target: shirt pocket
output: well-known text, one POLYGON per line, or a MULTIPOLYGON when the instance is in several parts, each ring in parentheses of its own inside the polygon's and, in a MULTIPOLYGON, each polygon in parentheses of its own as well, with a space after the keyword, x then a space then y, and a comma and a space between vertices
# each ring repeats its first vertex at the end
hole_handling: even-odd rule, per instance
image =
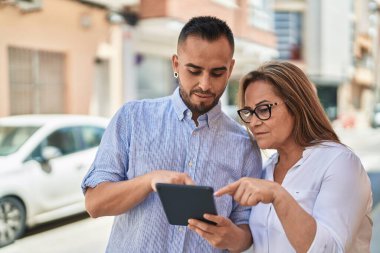
POLYGON ((315 204, 316 199, 318 195, 319 191, 311 190, 289 190, 289 192, 297 202, 304 210, 310 214, 312 214, 313 209, 315 204))
MULTIPOLYGON (((288 190, 288 191, 297 202, 305 211, 311 215, 312 215, 313 208, 318 194, 319 193, 318 191, 308 190, 288 190)), ((281 222, 274 209, 272 210, 274 214, 272 214, 270 219, 269 226, 276 230, 285 235, 285 231, 284 230, 281 222)))

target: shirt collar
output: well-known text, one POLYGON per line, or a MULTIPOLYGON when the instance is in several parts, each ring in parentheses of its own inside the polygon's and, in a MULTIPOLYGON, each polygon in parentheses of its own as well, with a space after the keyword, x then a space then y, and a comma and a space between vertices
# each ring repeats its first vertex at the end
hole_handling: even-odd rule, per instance
MULTIPOLYGON (((305 147, 305 149, 304 149, 301 157, 292 168, 294 168, 298 167, 309 157, 312 152, 312 150, 316 147, 314 146, 307 146, 309 147, 305 147)), ((279 156, 278 152, 276 152, 269 158, 267 163, 273 165, 272 168, 278 163, 279 156)))
MULTIPOLYGON (((311 154, 316 147, 325 146, 332 146, 341 145, 336 143, 327 141, 319 144, 306 147, 303 151, 302 156, 291 169, 292 170, 297 168, 301 166, 307 159, 311 154)), ((267 177, 266 178, 274 181, 273 175, 275 166, 278 162, 279 156, 278 152, 276 152, 270 156, 264 166, 266 168, 265 172, 267 177)))
MULTIPOLYGON (((179 93, 179 87, 177 87, 172 95, 173 106, 179 120, 182 121, 184 118, 186 114, 192 115, 189 109, 183 101, 179 93)), ((201 115, 198 119, 198 122, 205 121, 209 128, 213 125, 215 121, 222 112, 221 107, 221 102, 219 101, 217 105, 213 107, 210 111, 205 114, 201 115)))
POLYGON ((185 116, 185 114, 188 109, 187 107, 180 96, 179 91, 179 87, 177 87, 173 93, 172 96, 172 101, 174 108, 175 111, 179 120, 182 121, 185 116))

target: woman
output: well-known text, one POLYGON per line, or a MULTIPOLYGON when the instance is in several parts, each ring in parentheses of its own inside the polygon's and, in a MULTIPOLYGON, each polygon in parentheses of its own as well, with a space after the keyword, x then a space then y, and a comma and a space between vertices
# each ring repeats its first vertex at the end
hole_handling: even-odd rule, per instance
MULTIPOLYGON (((243 178, 217 191, 216 196, 231 194, 240 205, 253 206, 250 218, 250 224, 255 252, 283 253, 292 252, 350 252, 364 253, 369 252, 372 224, 370 217, 372 202, 370 183, 358 157, 339 141, 326 116, 311 83, 300 69, 292 64, 284 62, 270 62, 245 76, 240 85, 239 96, 241 108, 238 113, 261 149, 274 149, 278 152, 271 156, 264 167, 263 179, 243 178)), ((206 231, 213 231, 203 225, 202 230, 190 223, 190 228, 205 238, 206 231)))

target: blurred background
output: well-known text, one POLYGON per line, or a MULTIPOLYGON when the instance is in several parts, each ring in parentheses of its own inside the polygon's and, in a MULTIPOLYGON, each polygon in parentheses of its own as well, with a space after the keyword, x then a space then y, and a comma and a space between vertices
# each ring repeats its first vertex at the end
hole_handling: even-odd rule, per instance
MULTIPOLYGON (((235 55, 236 63, 227 89, 222 98, 223 110, 236 120, 236 95, 239 79, 265 61, 276 59, 289 61, 299 66, 316 86, 320 99, 341 140, 358 154, 371 179, 374 196, 374 236, 370 252, 380 253, 380 143, 380 105, 380 0, 138 0, 0 0, 0 124, 7 116, 38 114, 78 114, 110 118, 123 103, 132 100, 170 95, 177 85, 173 77, 170 60, 176 49, 178 35, 185 22, 191 17, 201 15, 213 15, 225 20, 232 28, 236 41, 235 55)), ((91 219, 74 218, 33 230, 11 245, 1 248, 0 252, 25 252, 36 246, 36 252, 103 252, 107 241, 112 218, 91 219), (54 240, 54 250, 41 241, 54 240), (82 243, 75 246, 71 243, 74 237, 82 243)), ((0 214, 0 241, 1 237, 1 218, 0 214)))

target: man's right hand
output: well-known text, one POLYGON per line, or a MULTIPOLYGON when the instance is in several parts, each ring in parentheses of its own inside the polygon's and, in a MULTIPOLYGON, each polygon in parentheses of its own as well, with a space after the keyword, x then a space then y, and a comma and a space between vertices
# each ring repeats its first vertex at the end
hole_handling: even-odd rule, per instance
POLYGON ((156 191, 156 184, 159 183, 180 184, 190 185, 194 185, 195 183, 194 182, 188 174, 173 171, 163 170, 156 170, 147 174, 148 177, 149 175, 150 183, 151 187, 153 191, 156 191))
POLYGON ((133 208, 147 197, 152 191, 156 191, 156 183, 163 183, 182 184, 193 185, 194 183, 192 179, 186 174, 172 171, 162 170, 156 170, 135 178, 123 181, 115 182, 105 182, 101 183, 94 188, 88 188, 85 195, 86 203, 86 208, 91 217, 96 217, 114 215, 119 215, 133 208))

